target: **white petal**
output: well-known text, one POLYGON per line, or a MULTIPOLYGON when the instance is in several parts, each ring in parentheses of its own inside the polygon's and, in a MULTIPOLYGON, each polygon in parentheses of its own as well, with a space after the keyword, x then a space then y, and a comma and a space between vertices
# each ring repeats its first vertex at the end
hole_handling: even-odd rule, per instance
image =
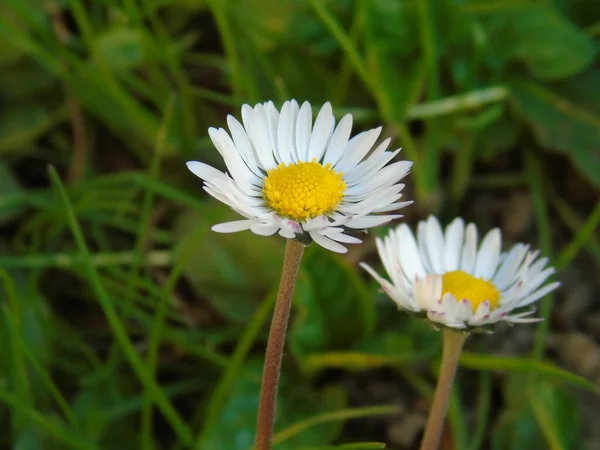
POLYGON ((347 253, 348 250, 342 245, 324 236, 318 232, 313 231, 309 232, 311 237, 316 243, 329 250, 338 253, 347 253))
POLYGON ((327 102, 323 106, 317 116, 312 132, 309 145, 308 161, 316 159, 318 163, 321 159, 326 148, 334 127, 335 121, 332 111, 331 103, 327 102))
POLYGON ((253 151, 252 145, 248 136, 242 125, 232 116, 228 114, 227 120, 228 126, 235 145, 248 168, 257 176, 261 176, 261 173, 258 167, 254 150, 253 151))
POLYGON ((353 118, 351 114, 347 114, 341 119, 332 136, 323 160, 323 165, 331 164, 335 166, 341 157, 347 145, 351 133, 353 118))
POLYGON ((393 152, 385 152, 391 141, 391 138, 386 138, 370 155, 352 169, 346 172, 344 178, 348 185, 353 185, 359 183, 361 179, 366 178, 375 173, 379 170, 395 157, 400 152, 400 148, 393 152))
POLYGON ((326 215, 322 215, 314 218, 303 224, 302 227, 305 231, 311 231, 324 228, 330 226, 329 220, 326 215))
POLYGON ((283 237, 288 239, 292 239, 296 237, 296 234, 292 230, 285 228, 281 228, 278 234, 283 237))
POLYGON ((291 154, 291 160, 297 160, 297 152, 295 146, 294 126, 296 121, 297 105, 296 101, 288 101, 283 105, 279 119, 277 131, 277 148, 280 155, 286 155, 291 154))
POLYGON ((382 127, 380 127, 361 133, 357 135, 349 141, 342 157, 335 167, 335 170, 339 172, 347 172, 354 168, 366 155, 371 149, 374 144, 381 133, 382 127))
POLYGON ((299 161, 303 161, 305 162, 309 161, 308 156, 309 155, 308 150, 310 141, 312 122, 312 109, 310 103, 305 101, 302 105, 298 114, 295 132, 296 148, 299 161))
POLYGON ((368 216, 352 218, 346 225, 348 228, 357 229, 364 229, 378 226, 388 222, 395 219, 402 217, 401 215, 376 215, 368 216))
MULTIPOLYGON (((209 136, 215 147, 219 152, 225 162, 228 170, 232 177, 240 187, 245 191, 250 188, 250 171, 245 164, 236 149, 233 143, 224 129, 208 128, 209 136)), ((256 179, 256 175, 252 174, 252 178, 256 179)))
POLYGON ((264 110, 266 115, 268 126, 270 142, 273 149, 273 153, 277 164, 284 162, 285 163, 289 163, 288 159, 290 159, 291 152, 285 151, 289 149, 278 149, 277 138, 277 133, 280 116, 279 112, 271 100, 264 105, 264 110))
POLYGON ((560 282, 553 282, 534 292, 518 302, 518 307, 526 306, 536 301, 546 295, 560 286, 560 282))
POLYGON ((469 274, 472 274, 474 269, 477 252, 477 229, 473 223, 469 223, 466 228, 465 238, 465 242, 462 253, 461 258, 461 270, 469 274))
POLYGON ((338 242, 353 244, 358 244, 362 243, 362 240, 353 236, 346 234, 340 229, 326 229, 320 233, 338 242))
POLYGON ((472 318, 473 314, 473 310, 471 302, 467 299, 462 299, 458 301, 455 313, 456 320, 460 322, 469 322, 472 318))
POLYGON ((501 291, 505 290, 511 284, 515 277, 516 272, 523 260, 527 251, 527 247, 522 244, 516 244, 509 252, 506 256, 493 280, 494 285, 501 291))
POLYGON ((387 166, 371 176, 370 178, 362 179, 360 183, 353 186, 349 186, 346 190, 346 195, 359 196, 365 196, 370 194, 380 188, 390 186, 401 180, 406 174, 406 167, 410 166, 412 163, 405 161, 400 161, 387 166))
POLYGON ((384 207, 378 208, 375 210, 372 211, 380 213, 385 212, 396 211, 403 208, 408 206, 414 203, 414 201, 405 201, 403 202, 399 202, 391 203, 388 205, 384 207))
POLYGON ((369 273, 382 287, 384 291, 399 307, 415 312, 417 312, 421 310, 413 299, 405 293, 401 287, 395 286, 383 278, 367 264, 361 262, 359 265, 369 273))
POLYGON ((434 216, 430 216, 427 221, 425 227, 425 239, 419 243, 429 256, 429 261, 434 272, 441 274, 445 272, 445 259, 444 252, 445 244, 442 229, 438 220, 434 216))
POLYGON ((417 243, 413 234, 409 227, 405 224, 401 224, 396 228, 395 232, 398 239, 398 249, 397 247, 399 263, 407 279, 411 281, 415 279, 415 277, 424 278, 426 275, 419 253, 417 243))
POLYGON ((440 298, 442 290, 442 279, 440 275, 433 275, 429 274, 423 278, 415 279, 413 286, 413 295, 418 305, 423 309, 428 311, 433 310, 441 310, 443 304, 440 302, 440 298))
POLYGON ((487 319, 490 311, 491 306, 489 300, 485 300, 484 302, 480 303, 475 313, 471 319, 470 324, 475 326, 481 323, 487 319))
MULTIPOLYGON (((272 142, 270 127, 264 107, 262 104, 257 104, 255 108, 252 117, 252 126, 251 130, 245 129, 248 131, 253 142, 257 158, 262 168, 267 171, 273 168, 277 165, 274 156, 272 142)), ((283 154, 279 156, 283 158, 283 154)))
POLYGON ((274 234, 278 231, 279 227, 275 225, 271 224, 255 224, 249 229, 255 234, 263 236, 270 236, 274 234))
POLYGON ((250 229, 252 225, 256 223, 254 220, 238 220, 240 221, 235 221, 218 224, 214 225, 211 229, 216 232, 223 233, 230 233, 242 231, 250 229))
POLYGON ((445 270, 449 272, 458 270, 460 266, 461 251, 463 247, 464 231, 464 223, 461 218, 457 218, 447 226, 444 238, 445 242, 445 249, 444 253, 445 261, 445 270))
POLYGON ((190 161, 186 163, 189 170, 195 175, 201 179, 205 181, 210 181, 216 179, 220 179, 227 176, 224 173, 206 164, 200 162, 194 161, 190 161))
POLYGON ((486 280, 491 280, 496 272, 501 249, 501 234, 499 229, 495 228, 488 232, 481 242, 480 248, 477 257, 474 270, 474 276, 486 280))

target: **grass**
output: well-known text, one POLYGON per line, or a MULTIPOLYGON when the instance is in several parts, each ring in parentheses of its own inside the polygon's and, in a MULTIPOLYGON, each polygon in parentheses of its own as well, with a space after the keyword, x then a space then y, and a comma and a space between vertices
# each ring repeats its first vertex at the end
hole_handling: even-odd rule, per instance
MULTIPOLYGON (((383 124, 404 158, 415 161, 406 196, 417 201, 406 212, 409 223, 433 211, 447 220, 456 214, 480 222, 483 228, 494 226, 492 216, 471 207, 481 195, 499 199, 525 189, 531 200, 535 226, 521 232, 517 239, 530 240, 560 269, 600 268, 600 203, 578 192, 597 192, 600 181, 595 173, 599 126, 595 57, 597 18, 587 23, 577 11, 565 12, 551 1, 544 11, 497 0, 461 4, 425 0, 380 2, 348 1, 279 2, 212 0, 206 2, 129 0, 46 2, 42 10, 34 2, 9 0, 0 5, 0 247, 0 352, 0 446, 28 445, 32 448, 192 448, 209 450, 217 434, 222 448, 246 450, 253 434, 257 372, 279 268, 281 241, 239 235, 215 236, 209 226, 237 216, 206 197, 183 164, 191 158, 223 166, 206 133, 208 126, 222 127, 227 113, 238 114, 241 103, 296 98, 318 104, 331 100, 337 117, 352 112, 355 132, 383 124), (580 188, 563 185, 556 174, 567 165, 580 188), (518 23, 522 36, 505 30, 506 23, 518 23)), ((380 448, 386 436, 360 436, 366 444, 348 444, 346 422, 357 419, 385 425, 395 407, 349 403, 348 387, 330 374, 337 372, 347 383, 362 373, 377 382, 381 369, 390 369, 402 386, 425 398, 431 394, 430 374, 422 364, 436 360, 437 334, 386 316, 383 304, 360 299, 377 295, 351 260, 332 260, 316 251, 311 260, 327 265, 332 289, 354 288, 342 301, 347 317, 337 317, 317 274, 306 268, 299 290, 284 368, 285 384, 303 391, 304 404, 291 389, 282 393, 283 416, 276 431, 277 449, 380 448), (331 397, 319 376, 338 390, 331 397), (360 318, 348 312, 360 306, 360 318), (393 351, 384 346, 391 335, 393 351)), ((539 303, 544 322, 536 326, 533 354, 498 358, 482 349, 463 355, 462 368, 479 372, 476 390, 461 379, 449 414, 456 448, 474 450, 508 438, 502 426, 492 422, 494 417, 517 417, 530 421, 532 442, 510 434, 511 446, 576 448, 584 433, 576 425, 554 429, 558 415, 532 387, 522 392, 531 400, 529 409, 508 400, 518 376, 550 383, 562 399, 567 385, 598 392, 591 382, 562 368, 545 351, 553 331, 552 312, 560 293, 539 303)), ((361 259, 371 257, 368 245, 361 259)))

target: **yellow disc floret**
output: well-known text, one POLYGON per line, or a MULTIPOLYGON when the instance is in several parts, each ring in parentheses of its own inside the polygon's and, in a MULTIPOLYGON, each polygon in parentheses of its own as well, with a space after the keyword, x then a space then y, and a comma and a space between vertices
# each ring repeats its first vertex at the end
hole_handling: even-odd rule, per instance
POLYGON ((334 211, 341 201, 347 187, 342 178, 343 173, 338 173, 328 164, 324 166, 314 160, 310 162, 300 162, 287 165, 282 163, 277 167, 268 171, 264 184, 263 195, 269 206, 280 216, 299 221, 304 221, 334 211))
POLYGON ((474 312, 480 304, 486 300, 490 301, 490 309, 494 309, 498 306, 500 298, 500 293, 491 282, 476 278, 471 275, 459 270, 443 274, 442 279, 443 279, 442 298, 446 293, 450 293, 455 297, 458 302, 464 299, 468 300, 471 304, 474 312))

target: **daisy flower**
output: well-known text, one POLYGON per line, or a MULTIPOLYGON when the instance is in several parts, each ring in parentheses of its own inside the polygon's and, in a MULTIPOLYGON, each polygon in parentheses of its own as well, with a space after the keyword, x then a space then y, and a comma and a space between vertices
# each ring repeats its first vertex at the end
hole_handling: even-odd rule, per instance
POLYGON ((412 162, 404 161, 390 163, 400 150, 386 151, 390 142, 389 138, 372 150, 382 127, 363 132, 351 138, 352 115, 346 114, 336 126, 331 106, 328 102, 322 107, 313 124, 311 105, 306 101, 300 108, 295 99, 284 103, 280 113, 271 101, 254 106, 243 105, 241 111, 243 125, 232 116, 227 116, 228 130, 209 128, 209 136, 225 162, 228 172, 222 172, 202 162, 188 162, 187 167, 204 182, 204 190, 239 213, 246 219, 212 226, 215 232, 230 233, 249 229, 255 234, 268 236, 277 233, 286 239, 296 239, 306 242, 314 241, 331 251, 344 253, 348 250, 341 244, 361 243, 360 239, 347 234, 348 230, 365 229, 383 224, 402 215, 389 214, 413 202, 399 202, 404 185, 398 182, 408 174, 412 162))
POLYGON ((412 312, 425 314, 430 320, 445 326, 460 329, 492 325, 500 321, 516 323, 535 322, 543 319, 529 317, 535 309, 523 310, 559 286, 558 282, 543 284, 555 271, 553 267, 547 267, 548 258, 538 258, 539 251, 530 251, 528 246, 520 243, 515 245, 506 253, 501 253, 501 233, 499 229, 493 229, 485 235, 479 245, 477 229, 473 222, 465 226, 463 219, 457 218, 443 230, 435 216, 418 224, 416 240, 408 226, 403 224, 392 230, 383 240, 377 239, 378 252, 391 281, 384 279, 366 264, 361 263, 362 267, 379 282, 386 293, 401 308, 412 312))

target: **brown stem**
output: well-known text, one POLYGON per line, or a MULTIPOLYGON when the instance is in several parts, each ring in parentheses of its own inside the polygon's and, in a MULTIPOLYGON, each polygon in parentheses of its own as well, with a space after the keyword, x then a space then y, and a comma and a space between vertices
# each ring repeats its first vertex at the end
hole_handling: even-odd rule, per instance
POLYGON ((444 339, 444 343, 442 359, 438 381, 432 405, 429 414, 423 438, 421 442, 420 450, 437 450, 438 448, 447 412, 449 400, 451 394, 457 366, 460 356, 467 334, 450 328, 445 328, 443 333, 444 339))
POLYGON ((254 450, 271 450, 273 430, 276 408, 280 371, 288 321, 294 292, 296 280, 305 246, 294 239, 288 239, 286 246, 281 278, 267 344, 260 395, 256 436, 254 450))

